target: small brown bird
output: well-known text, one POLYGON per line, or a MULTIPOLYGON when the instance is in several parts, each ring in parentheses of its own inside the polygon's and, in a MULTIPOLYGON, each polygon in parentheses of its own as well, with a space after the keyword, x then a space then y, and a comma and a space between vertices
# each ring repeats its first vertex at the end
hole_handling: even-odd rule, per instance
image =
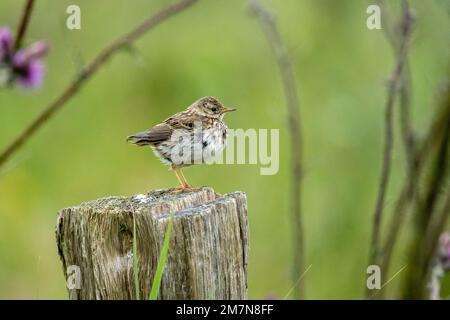
POLYGON ((139 146, 150 146, 153 150, 156 156, 165 164, 170 165, 180 183, 180 188, 183 190, 190 189, 191 187, 181 171, 181 167, 207 162, 223 149, 226 143, 227 133, 227 127, 223 121, 224 113, 238 110, 235 108, 224 107, 215 97, 207 96, 198 100, 191 105, 184 111, 178 113, 168 118, 161 123, 146 131, 129 136, 127 140, 139 146))

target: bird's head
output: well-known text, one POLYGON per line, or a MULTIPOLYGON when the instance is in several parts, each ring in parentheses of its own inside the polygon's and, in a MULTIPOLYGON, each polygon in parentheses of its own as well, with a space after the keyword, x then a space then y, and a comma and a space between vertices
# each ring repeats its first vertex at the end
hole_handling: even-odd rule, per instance
POLYGON ((207 117, 214 118, 222 119, 225 113, 238 110, 237 108, 231 107, 224 107, 220 101, 213 97, 208 96, 200 99, 193 103, 193 104, 188 108, 199 114, 207 117))

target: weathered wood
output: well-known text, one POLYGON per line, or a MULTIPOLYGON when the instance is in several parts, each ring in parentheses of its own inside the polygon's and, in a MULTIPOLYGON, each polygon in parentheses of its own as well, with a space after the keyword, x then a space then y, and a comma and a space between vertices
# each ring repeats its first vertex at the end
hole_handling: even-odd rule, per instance
POLYGON ((240 191, 222 196, 205 187, 188 192, 180 193, 173 190, 156 190, 144 195, 129 197, 109 197, 85 203, 78 206, 60 210, 57 221, 56 234, 58 249, 66 279, 69 266, 79 266, 81 278, 80 289, 69 289, 69 299, 135 299, 132 246, 133 234, 133 214, 136 220, 140 291, 142 298, 148 298, 171 210, 174 210, 174 221, 168 256, 160 289, 159 299, 247 299, 248 232, 246 195, 240 191))

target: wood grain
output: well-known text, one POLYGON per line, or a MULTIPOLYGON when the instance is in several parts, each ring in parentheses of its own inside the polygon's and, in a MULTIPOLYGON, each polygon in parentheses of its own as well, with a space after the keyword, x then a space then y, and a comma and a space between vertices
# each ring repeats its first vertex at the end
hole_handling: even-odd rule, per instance
POLYGON ((240 191, 221 196, 209 188, 205 187, 188 192, 180 193, 172 189, 152 191, 146 194, 129 197, 109 197, 84 203, 78 206, 62 209, 58 214, 56 232, 58 251, 62 262, 64 274, 67 280, 67 268, 72 265, 80 267, 81 281, 80 289, 69 289, 69 299, 135 299, 132 247, 133 231, 133 214, 136 220, 137 243, 139 263, 139 278, 141 297, 148 298, 171 210, 174 210, 174 221, 168 256, 161 285, 159 299, 247 299, 248 230, 246 194, 240 191))

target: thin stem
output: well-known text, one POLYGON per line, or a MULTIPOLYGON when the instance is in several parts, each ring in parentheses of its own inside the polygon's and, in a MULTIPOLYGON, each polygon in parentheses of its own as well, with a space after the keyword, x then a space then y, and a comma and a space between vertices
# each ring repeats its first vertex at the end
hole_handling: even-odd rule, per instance
MULTIPOLYGON (((420 165, 416 155, 416 142, 415 133, 412 127, 410 112, 411 108, 411 78, 408 60, 406 56, 401 78, 400 93, 400 123, 402 139, 405 151, 407 164, 406 169, 406 182, 400 193, 395 206, 391 221, 388 226, 387 237, 382 248, 381 257, 381 270, 386 276, 389 272, 389 268, 392 255, 399 233, 411 204, 415 197, 418 177, 420 173, 420 165)), ((387 8, 385 1, 379 0, 378 3, 382 7, 383 17, 385 18, 383 22, 383 29, 387 38, 390 43, 395 54, 398 56, 400 50, 398 33, 393 26, 394 24, 387 8)), ((405 9, 407 10, 408 3, 403 3, 405 9)), ((382 298, 384 291, 378 296, 382 298)))
POLYGON ((445 119, 438 119, 438 122, 443 122, 444 126, 439 130, 432 131, 437 135, 430 137, 435 141, 430 144, 437 146, 431 151, 433 156, 428 173, 424 195, 416 209, 414 237, 411 242, 409 254, 409 258, 411 262, 411 267, 405 279, 404 286, 403 298, 408 299, 424 299, 426 296, 426 283, 430 270, 431 259, 435 251, 439 236, 444 228, 450 212, 449 208, 450 204, 450 192, 446 191, 446 199, 441 211, 439 211, 439 204, 443 198, 439 196, 441 190, 445 190, 446 186, 446 177, 449 171, 450 127, 450 89, 449 87, 444 100, 444 107, 442 108, 445 112, 438 112, 438 115, 445 115, 445 119))
MULTIPOLYGON (((399 197, 398 197, 394 211, 394 215, 390 224, 388 233, 383 250, 381 269, 385 275, 388 273, 391 259, 395 245, 399 230, 406 214, 411 207, 413 203, 419 204, 415 196, 423 167, 427 160, 431 154, 430 150, 436 143, 436 137, 442 135, 447 119, 450 119, 450 106, 446 108, 441 108, 438 112, 423 141, 420 146, 417 146, 414 156, 413 167, 409 176, 403 187, 399 197)), ((450 194, 447 199, 447 203, 440 215, 430 226, 427 234, 436 236, 443 227, 450 211, 450 194)), ((434 243, 432 238, 426 243, 434 243)), ((429 249, 434 245, 428 245, 429 249)), ((431 252, 431 248, 426 251, 431 252)))
MULTIPOLYGON (((412 128, 410 112, 411 108, 411 78, 408 60, 406 56, 405 60, 400 85, 400 119, 402 138, 405 149, 408 165, 408 170, 410 170, 413 165, 414 160, 415 142, 415 134, 412 128)), ((401 41, 399 42, 399 38, 391 20, 388 8, 383 0, 379 0, 378 3, 382 8, 383 16, 385 18, 383 22, 383 29, 388 40, 396 56, 398 56, 401 49, 401 41)), ((403 10, 408 10, 408 3, 403 1, 403 10)))
POLYGON ((411 79, 409 65, 408 61, 406 59, 402 78, 402 82, 400 90, 400 104, 401 116, 400 120, 401 126, 401 131, 408 165, 407 170, 411 171, 414 165, 415 145, 415 134, 412 128, 410 112, 411 108, 411 79))
MULTIPOLYGON (((369 256, 369 264, 379 264, 380 253, 380 241, 383 211, 385 203, 385 198, 389 182, 391 167, 393 140, 393 110, 395 102, 395 98, 402 79, 403 70, 407 57, 408 41, 410 34, 412 22, 411 16, 408 5, 407 0, 404 0, 403 13, 402 28, 399 51, 396 65, 393 71, 389 84, 387 98, 385 108, 385 120, 384 143, 382 164, 378 192, 373 219, 373 225, 371 242, 369 256)), ((370 292, 368 288, 366 297, 370 297, 370 292)))
MULTIPOLYGON (((290 201, 293 235, 294 252, 293 275, 292 280, 295 284, 299 278, 303 274, 305 265, 304 258, 304 239, 301 214, 301 189, 302 167, 301 152, 302 148, 299 109, 299 102, 296 81, 291 60, 286 47, 283 42, 276 23, 275 17, 263 6, 259 0, 249 0, 250 8, 261 24, 262 28, 275 56, 282 80, 287 107, 287 112, 290 135, 291 163, 291 192, 290 201)), ((298 299, 304 298, 304 281, 295 287, 295 298, 298 299)))
POLYGON ((129 32, 123 35, 102 50, 88 65, 83 68, 81 72, 56 99, 51 102, 6 148, 0 154, 0 167, 5 164, 7 160, 25 144, 37 131, 40 128, 51 119, 53 115, 63 107, 81 89, 83 84, 95 74, 106 61, 117 52, 131 44, 147 32, 160 24, 198 1, 199 0, 181 0, 176 3, 168 6, 144 21, 129 32))
POLYGON ((401 226, 402 228, 403 221, 409 208, 410 208, 413 191, 415 189, 419 174, 419 167, 413 170, 415 172, 408 178, 396 202, 394 209, 394 213, 389 225, 387 236, 385 240, 381 256, 381 264, 380 268, 386 276, 389 272, 390 263, 393 252, 401 226))
POLYGON ((20 49, 23 40, 28 26, 32 11, 34 3, 34 0, 27 0, 22 15, 21 21, 19 25, 15 40, 14 47, 15 51, 16 50, 20 49))
POLYGON ((429 226, 426 234, 425 241, 426 248, 425 252, 429 254, 433 251, 436 246, 438 242, 439 237, 443 232, 448 220, 450 213, 450 189, 447 192, 446 198, 443 205, 436 218, 432 222, 429 226))

